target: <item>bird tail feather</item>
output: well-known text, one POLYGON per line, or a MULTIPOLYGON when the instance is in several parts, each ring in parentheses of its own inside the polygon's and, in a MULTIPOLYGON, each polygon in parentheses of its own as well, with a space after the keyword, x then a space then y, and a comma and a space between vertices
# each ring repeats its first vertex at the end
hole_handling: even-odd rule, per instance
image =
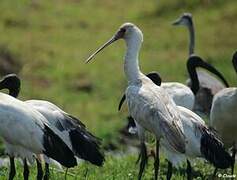
POLYGON ((220 139, 209 129, 205 128, 202 129, 201 146, 201 152, 202 154, 205 158, 207 160, 211 163, 216 167, 221 169, 225 169, 229 167, 234 163, 232 158, 228 152, 224 149, 224 146, 220 139))
POLYGON ((104 155, 100 150, 100 143, 99 139, 94 136, 83 128, 82 129, 74 128, 76 129, 72 129, 69 131, 69 135, 72 143, 72 147, 75 154, 80 158, 90 162, 95 165, 100 166, 102 166, 105 159, 104 160, 104 155))
POLYGON ((75 158, 73 153, 68 146, 64 143, 62 139, 52 131, 49 127, 45 126, 44 130, 43 143, 44 149, 43 153, 47 156, 57 161, 62 165, 68 168, 76 166, 77 164, 76 158, 75 158))

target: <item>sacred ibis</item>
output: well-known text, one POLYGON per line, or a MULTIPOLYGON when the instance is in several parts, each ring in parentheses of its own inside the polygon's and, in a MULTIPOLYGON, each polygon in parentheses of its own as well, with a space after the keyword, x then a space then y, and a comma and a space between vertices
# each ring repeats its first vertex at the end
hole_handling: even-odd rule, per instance
POLYGON ((27 156, 33 154, 37 155, 44 154, 49 157, 57 161, 66 167, 73 167, 77 165, 76 159, 73 153, 64 141, 61 139, 59 131, 49 124, 47 120, 37 111, 33 109, 27 104, 13 97, 3 93, 0 93, 0 124, 1 122, 0 130, 0 134, 6 146, 6 151, 10 158, 10 166, 9 179, 12 180, 14 177, 16 172, 14 162, 14 157, 19 156, 24 160, 24 165, 26 169, 24 171, 24 179, 28 179, 29 171, 25 159, 32 157, 27 156))
MULTIPOLYGON (((64 137, 61 137, 70 148, 77 157, 90 162, 91 163, 98 166, 102 166, 104 160, 104 156, 101 151, 100 146, 100 140, 93 135, 88 131, 87 131, 85 126, 80 120, 69 114, 65 112, 55 105, 47 101, 41 100, 29 100, 24 102, 35 110, 39 112, 45 117, 49 124, 57 129, 61 132, 64 137)), ((0 82, 0 89, 8 89, 11 96, 17 98, 20 90, 20 84, 21 86, 20 80, 17 75, 13 74, 9 74, 3 78, 0 82)), ((45 179, 48 179, 49 173, 49 158, 45 157, 46 164, 45 165, 45 179)))
MULTIPOLYGON (((236 119, 237 115, 237 88, 235 87, 229 87, 231 88, 226 88, 220 91, 215 95, 213 99, 213 103, 211 108, 210 119, 210 125, 215 129, 216 129, 220 136, 226 147, 233 147, 232 151, 233 151, 232 157, 235 162, 235 157, 237 146, 237 130, 236 132, 237 127, 237 123, 236 119)), ((237 74, 237 50, 233 55, 232 61, 233 65, 233 66, 237 74)), ((233 162, 232 171, 232 175, 234 172, 234 164, 233 162)))

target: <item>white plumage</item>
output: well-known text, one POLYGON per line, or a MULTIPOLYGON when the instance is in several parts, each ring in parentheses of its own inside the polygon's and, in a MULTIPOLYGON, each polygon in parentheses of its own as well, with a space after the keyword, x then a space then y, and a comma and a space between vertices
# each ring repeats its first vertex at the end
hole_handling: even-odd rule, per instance
POLYGON ((37 111, 33 109, 25 103, 3 93, 0 93, 0 110, 1 118, 0 135, 6 143, 6 151, 14 156, 19 156, 24 159, 26 158, 32 161, 32 155, 29 154, 32 152, 35 154, 42 154, 45 149, 43 146, 43 142, 44 130, 45 126, 50 127, 55 132, 59 135, 61 133, 54 128, 54 127, 50 125, 46 119, 37 111))
POLYGON ((127 102, 131 116, 144 128, 151 132, 155 134, 156 138, 159 139, 162 137, 165 139, 172 149, 180 153, 184 152, 184 138, 182 132, 182 125, 180 124, 180 120, 177 113, 176 114, 175 104, 165 91, 161 88, 155 85, 151 80, 146 77, 141 75, 139 78, 142 83, 136 84, 130 84, 126 91, 127 102))
POLYGON ((10 144, 14 145, 18 145, 24 147, 37 154, 43 153, 44 148, 43 147, 43 130, 45 125, 49 126, 47 122, 43 116, 39 113, 37 111, 33 110, 24 103, 3 93, 0 93, 0 111, 1 117, 0 135, 4 140, 10 144))
POLYGON ((194 102, 195 98, 193 93, 190 88, 185 85, 181 83, 175 82, 163 82, 165 83, 161 83, 161 87, 165 89, 166 91, 174 101, 176 104, 176 105, 185 107, 191 110, 193 108, 194 104, 194 102))
MULTIPOLYGON (((185 156, 183 155, 178 154, 172 151, 170 151, 165 148, 164 147, 165 151, 164 151, 167 156, 169 161, 174 165, 177 167, 183 163, 187 158, 191 160, 193 158, 201 157, 203 156, 200 150, 201 144, 202 130, 203 128, 207 128, 204 121, 197 115, 195 113, 188 109, 181 106, 177 106, 178 109, 181 121, 183 128, 183 132, 185 136, 185 156)), ((163 143, 161 140, 161 144, 163 143)))
POLYGON ((93 135, 87 130, 85 126, 80 120, 65 112, 61 109, 52 103, 44 100, 29 100, 24 102, 26 102, 26 103, 38 111, 46 118, 50 125, 58 129, 62 134, 61 136, 64 141, 68 146, 74 152, 77 157, 90 162, 95 165, 100 166, 102 166, 104 161, 104 156, 100 148, 100 140, 93 135))
MULTIPOLYGON (((87 63, 99 52, 108 45, 121 38, 125 40, 127 46, 127 50, 125 56, 124 70, 128 81, 128 86, 126 90, 126 95, 129 112, 135 120, 139 130, 138 134, 142 143, 144 142, 144 129, 147 130, 155 135, 157 140, 160 141, 167 154, 168 159, 173 163, 177 164, 188 156, 195 156, 193 157, 201 156, 201 152, 202 150, 207 159, 210 156, 215 158, 209 160, 216 165, 221 165, 216 163, 220 158, 216 157, 214 152, 212 152, 213 149, 208 147, 200 148, 201 144, 211 141, 209 146, 213 146, 217 144, 217 146, 224 155, 223 156, 228 159, 229 155, 223 149, 222 145, 209 131, 203 123, 203 120, 189 110, 182 107, 177 107, 173 100, 166 91, 165 89, 156 85, 140 71, 138 60, 139 52, 143 38, 142 33, 138 27, 130 23, 125 23, 120 28, 118 32, 106 43, 88 58, 87 63), (192 122, 187 121, 191 118, 192 122), (212 154, 210 155, 209 150, 212 154), (201 143, 201 138, 203 139, 201 143)), ((155 166, 155 179, 157 179, 157 174, 158 172, 155 166)), ((229 161, 224 165, 228 166, 229 161)), ((139 180, 141 177, 139 172, 139 180)))
MULTIPOLYGON (((210 125, 215 128, 218 132, 226 147, 230 147, 233 146, 233 153, 232 157, 235 162, 235 156, 237 147, 236 142, 237 144, 237 123, 236 119, 237 115, 237 89, 236 87, 232 87, 230 88, 226 88, 218 92, 214 97, 210 115, 210 125)), ((236 51, 233 56, 232 61, 234 68, 237 74, 237 51, 236 51)), ((234 171, 234 164, 233 162, 232 171, 232 175, 234 171)))
POLYGON ((237 115, 237 88, 232 87, 234 88, 228 88, 224 89, 219 92, 214 96, 213 103, 210 116, 210 125, 216 129, 217 130, 226 146, 227 147, 231 147, 236 141, 237 143, 237 130, 236 132, 237 127, 237 123, 236 119, 237 115))
POLYGON ((161 139, 168 144, 171 149, 176 152, 181 154, 185 152, 185 141, 184 136, 182 132, 182 125, 180 124, 180 120, 176 112, 175 108, 175 104, 171 98, 168 95, 163 88, 157 86, 148 78, 140 72, 138 62, 138 55, 139 51, 143 38, 142 32, 134 25, 130 23, 126 23, 121 26, 119 30, 111 39, 88 58, 87 63, 92 59, 94 55, 113 42, 121 38, 125 40, 127 47, 127 51, 125 57, 124 69, 128 82, 128 86, 126 90, 126 95, 129 111, 131 115, 140 126, 153 133, 156 137, 158 141, 161 139))
MULTIPOLYGON (((88 161, 96 165, 101 166, 104 160, 104 155, 100 151, 100 140, 87 131, 85 125, 78 119, 65 112, 55 105, 47 101, 41 100, 29 100, 24 103, 29 107, 27 108, 37 112, 46 119, 45 120, 50 126, 56 129, 57 133, 63 141, 73 152, 76 156, 80 158, 88 161)), ((8 88, 9 94, 15 97, 17 97, 19 93, 20 89, 20 79, 14 74, 9 74, 3 78, 0 82, 0 89, 8 88)), ((8 151, 14 152, 14 157, 20 157, 24 160, 32 161, 33 153, 28 151, 27 149, 23 149, 20 151, 17 147, 11 146, 8 151)), ((49 161, 49 157, 45 156, 44 155, 46 163, 50 162, 49 161)), ((46 170, 49 174, 48 164, 46 166, 46 170)), ((36 164, 40 166, 39 162, 36 164)))
MULTIPOLYGON (((48 125, 54 129, 63 141, 67 146, 75 153, 75 155, 96 165, 100 166, 103 164, 104 158, 103 154, 100 151, 100 146, 99 148, 100 143, 98 139, 86 130, 85 125, 78 120, 74 117, 68 114, 55 105, 47 101, 39 100, 29 100, 24 103, 28 110, 29 109, 30 113, 35 112, 39 114, 48 125)), ((14 74, 9 74, 3 78, 0 82, 0 89, 4 89, 4 88, 8 89, 11 96, 17 97, 19 93, 20 89, 20 79, 14 74)), ((11 145, 7 144, 7 151, 12 154, 12 156, 16 157, 20 157, 24 160, 32 161, 34 155, 34 151, 30 151, 27 149, 19 148, 19 146, 11 145)), ((45 176, 44 178, 48 178, 49 169, 48 168, 48 164, 46 164, 47 177, 45 176)), ((46 163, 49 163, 49 159, 45 154, 45 159, 46 163)), ((37 162, 37 165, 40 166, 40 162, 37 162)), ((16 117, 19 114, 15 113, 16 117)), ((41 169, 39 166, 38 171, 41 169)))

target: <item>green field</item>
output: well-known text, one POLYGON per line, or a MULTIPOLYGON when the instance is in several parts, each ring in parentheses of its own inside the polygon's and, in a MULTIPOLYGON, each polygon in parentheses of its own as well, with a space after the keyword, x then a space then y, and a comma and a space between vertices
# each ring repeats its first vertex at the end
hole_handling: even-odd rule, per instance
MULTIPOLYGON (((116 146, 123 157, 119 158, 108 154, 104 168, 97 168, 85 163, 69 171, 77 177, 68 175, 68 179, 135 179, 139 167, 135 165, 136 154, 127 155, 122 151, 127 148, 119 144, 119 131, 124 125, 127 112, 125 107, 119 114, 117 107, 120 97, 126 86, 126 81, 123 71, 123 57, 125 50, 124 41, 119 41, 96 57, 96 61, 90 64, 84 63, 89 54, 111 37, 121 24, 125 22, 132 22, 140 27, 144 35, 144 40, 140 56, 140 65, 143 72, 158 71, 164 81, 172 81, 185 82, 187 77, 186 62, 188 55, 188 38, 187 29, 183 27, 174 27, 170 24, 185 11, 193 14, 196 33, 196 53, 214 65, 223 73, 230 84, 234 86, 236 82, 236 75, 231 64, 231 56, 237 48, 237 26, 236 22, 237 16, 237 2, 233 0, 224 1, 220 0, 152 0, 148 1, 142 0, 122 0, 118 1, 108 0, 55 0, 51 1, 41 0, 30 1, 26 0, 17 1, 9 0, 1 0, 0 5, 0 58, 4 51, 13 56, 20 65, 14 72, 18 73, 22 80, 22 87, 19 99, 23 100, 32 99, 45 99, 55 103, 66 111, 80 118, 87 126, 91 132, 103 139, 103 146, 107 147, 109 143, 116 146)), ((196 163, 196 170, 200 170, 205 177, 211 174, 213 169, 208 166, 204 170, 200 163, 196 163)), ((52 170, 52 179, 63 179, 64 175, 52 170)), ((152 161, 148 170, 147 168, 145 179, 152 179, 152 161)), ((166 164, 163 159, 161 166, 161 174, 164 175, 166 171, 166 164)), ((183 179, 177 170, 173 179, 183 179)), ((5 168, 2 175, 7 173, 5 168)))

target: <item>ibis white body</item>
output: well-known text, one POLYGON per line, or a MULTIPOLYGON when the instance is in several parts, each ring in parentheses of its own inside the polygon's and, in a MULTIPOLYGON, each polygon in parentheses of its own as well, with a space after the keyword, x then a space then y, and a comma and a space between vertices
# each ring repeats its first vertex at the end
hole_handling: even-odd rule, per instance
MULTIPOLYGON (((162 149, 167 158, 171 163, 177 167, 179 166, 188 159, 191 160, 194 158, 200 157, 204 156, 201 153, 200 149, 201 145, 201 141, 202 133, 201 128, 206 128, 205 122, 200 117, 190 110, 181 106, 176 107, 178 108, 182 125, 183 127, 183 132, 185 136, 185 155, 181 155, 180 153, 177 153, 168 149, 167 149, 165 145, 161 146, 162 149)), ((163 140, 162 142, 161 140, 161 144, 164 144, 163 140)))
POLYGON ((233 145, 233 144, 237 142, 237 123, 236 119, 237 115, 237 88, 233 87, 234 88, 226 88, 217 93, 214 97, 210 116, 210 125, 216 129, 220 135, 225 145, 225 146, 229 147, 233 145))
POLYGON ((193 93, 189 87, 181 83, 175 82, 163 82, 165 83, 161 83, 161 87, 165 89, 166 91, 178 106, 182 106, 191 110, 193 109, 195 97, 193 93))
POLYGON ((70 149, 72 150, 72 147, 68 132, 66 129, 62 129, 61 132, 58 126, 60 126, 60 123, 64 123, 65 125, 65 118, 63 114, 68 114, 55 105, 47 101, 41 100, 28 100, 24 102, 34 109, 39 112, 44 116, 47 121, 48 125, 49 124, 59 131, 60 131, 60 136, 70 149))
POLYGON ((44 150, 42 142, 43 142, 43 130, 45 123, 47 126, 47 122, 43 116, 38 112, 34 110, 29 107, 24 103, 10 96, 0 92, 0 113, 1 115, 0 119, 1 123, 0 130, 0 135, 4 140, 6 142, 12 145, 20 146, 29 150, 39 155, 44 150))
MULTIPOLYGON (((24 102, 33 108, 40 112, 47 120, 50 125, 56 128, 60 132, 60 136, 62 139, 77 157, 81 159, 86 160, 97 166, 102 166, 104 161, 104 155, 100 151, 99 140, 88 131, 83 123, 78 119, 65 112, 57 106, 50 102, 43 100, 29 100, 24 102)), ((48 162, 48 158, 45 158, 47 162, 48 162)))
POLYGON ((35 154, 25 148, 24 148, 21 146, 17 145, 13 145, 4 140, 3 139, 5 146, 5 153, 9 155, 10 157, 14 157, 21 158, 21 159, 23 162, 25 158, 30 164, 33 164, 35 156, 35 154))
MULTIPOLYGON (((211 93, 214 95, 221 90, 227 87, 218 79, 213 76, 209 73, 205 71, 201 70, 197 70, 198 79, 200 84, 201 89, 202 88, 205 88, 210 89, 211 93)), ((187 82, 187 84, 190 84, 190 79, 188 79, 187 82)))
POLYGON ((66 166, 71 167, 76 165, 76 160, 73 155, 69 148, 64 143, 60 137, 62 133, 57 130, 56 128, 49 124, 47 120, 43 115, 33 108, 25 103, 15 98, 0 92, 0 124, 1 122, 0 131, 0 135, 3 139, 6 145, 6 152, 12 157, 20 157, 23 159, 27 158, 29 162, 33 162, 33 154, 37 155, 41 154, 45 154, 49 155, 66 166), (61 143, 61 147, 57 146, 60 144, 50 144, 48 147, 49 139, 52 138, 50 141, 56 143, 61 143), (55 148, 63 148, 56 153, 53 149, 55 145, 55 148), (68 154, 63 154, 63 152, 68 154))

